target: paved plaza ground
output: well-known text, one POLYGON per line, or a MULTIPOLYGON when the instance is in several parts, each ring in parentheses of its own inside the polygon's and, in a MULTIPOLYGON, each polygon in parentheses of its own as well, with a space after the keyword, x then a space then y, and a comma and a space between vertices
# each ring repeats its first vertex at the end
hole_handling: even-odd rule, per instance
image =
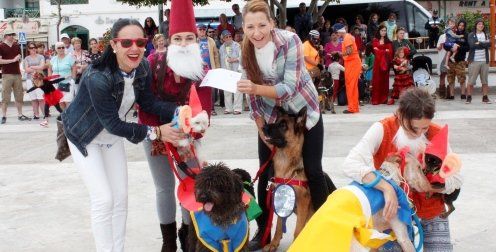
MULTIPOLYGON (((7 124, 0 126, 0 251, 75 251, 94 251, 94 244, 90 229, 89 198, 80 176, 70 158, 61 163, 54 159, 56 126, 52 116, 49 129, 40 127, 37 122, 19 122, 15 116, 15 109, 10 106, 7 124)), ((452 150, 462 156, 465 183, 455 205, 457 209, 450 217, 452 240, 456 251, 496 251, 496 202, 493 197, 496 193, 496 168, 496 104, 485 105, 481 103, 481 96, 475 96, 471 105, 464 104, 458 94, 455 101, 437 100, 436 122, 450 125, 450 139, 452 150)), ((126 142, 129 171, 129 207, 126 242, 126 251, 159 251, 161 238, 155 206, 154 186, 141 144, 136 145, 126 142)), ((225 161, 231 168, 244 168, 254 175, 258 168, 256 137, 257 132, 253 123, 245 112, 240 116, 224 115, 213 117, 211 127, 205 137, 204 152, 209 160, 225 161)), ((342 162, 347 153, 358 141, 372 123, 392 113, 397 106, 361 106, 362 112, 354 115, 324 114, 325 140, 323 166, 337 185, 342 186, 350 182, 342 173, 342 162)), ((292 235, 288 233, 283 241, 280 251, 284 251, 290 244, 292 235)), ((295 219, 288 220, 289 231, 293 230, 295 219)), ((33 115, 27 103, 24 107, 26 115, 33 115)), ((254 221, 251 225, 252 234, 256 229, 254 221)), ((336 107, 339 112, 346 108, 336 107)), ((492 99, 496 98, 493 91, 492 99)))

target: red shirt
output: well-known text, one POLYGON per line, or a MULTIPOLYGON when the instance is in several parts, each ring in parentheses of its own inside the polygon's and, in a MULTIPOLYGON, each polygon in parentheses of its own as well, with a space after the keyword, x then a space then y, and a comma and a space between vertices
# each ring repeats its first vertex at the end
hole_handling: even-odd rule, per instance
POLYGON ((221 36, 222 32, 222 31, 227 30, 231 33, 232 37, 234 37, 235 33, 235 31, 234 26, 230 25, 232 24, 226 23, 226 27, 223 27, 222 24, 219 24, 217 27, 217 29, 219 37, 221 36))
MULTIPOLYGON (((14 59, 16 56, 21 54, 20 47, 17 43, 13 43, 12 47, 7 45, 7 44, 2 42, 1 44, 0 42, 0 54, 1 58, 6 60, 10 59, 14 59)), ((20 62, 14 62, 8 64, 0 65, 2 69, 2 74, 21 74, 19 63, 20 62)))

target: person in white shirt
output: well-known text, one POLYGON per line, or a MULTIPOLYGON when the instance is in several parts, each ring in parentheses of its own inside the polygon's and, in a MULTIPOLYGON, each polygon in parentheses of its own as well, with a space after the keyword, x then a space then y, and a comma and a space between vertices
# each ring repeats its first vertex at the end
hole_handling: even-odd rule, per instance
POLYGON ((333 93, 332 97, 331 102, 334 103, 339 89, 340 89, 340 83, 341 79, 340 78, 341 72, 345 72, 345 68, 339 63, 341 58, 339 53, 337 53, 337 52, 332 54, 331 59, 332 59, 332 63, 328 65, 328 72, 332 74, 331 75, 333 82, 333 93))
MULTIPOLYGON (((224 42, 219 51, 220 57, 221 68, 233 71, 239 71, 239 59, 241 55, 241 48, 239 44, 233 40, 232 35, 228 30, 224 30, 221 35, 223 42, 224 42)), ((233 93, 224 90, 225 109, 224 114, 231 114, 237 115, 241 114, 242 108, 243 94, 239 92, 233 93)))
MULTIPOLYGON (((358 143, 349 153, 343 164, 344 173, 350 178, 359 183, 367 184, 375 180, 376 176, 373 171, 380 168, 386 157, 404 147, 409 147, 412 155, 417 156, 424 151, 428 143, 442 127, 432 122, 435 112, 435 101, 428 93, 417 88, 413 88, 406 91, 399 99, 399 106, 395 114, 373 124, 358 143)), ((410 196, 424 228, 424 251, 452 251, 452 245, 450 240, 449 225, 448 219, 444 219, 439 216, 445 211, 443 197, 428 197, 427 193, 413 192, 410 196)), ((384 193, 385 203, 383 214, 387 220, 396 215, 398 207, 397 197, 392 186, 383 180, 374 187, 384 193)), ((444 190, 434 189, 429 190, 430 193, 436 193, 449 194, 462 186, 461 174, 457 174, 447 178, 444 190)), ((452 152, 448 145, 447 153, 452 152)))

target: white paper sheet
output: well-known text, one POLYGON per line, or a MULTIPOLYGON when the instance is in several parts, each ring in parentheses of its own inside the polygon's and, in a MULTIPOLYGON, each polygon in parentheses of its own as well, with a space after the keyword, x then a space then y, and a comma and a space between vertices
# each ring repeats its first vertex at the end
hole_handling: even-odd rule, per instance
POLYGON ((224 90, 233 93, 237 93, 237 83, 241 78, 241 73, 220 68, 217 69, 209 70, 207 74, 202 81, 201 86, 208 86, 224 90))

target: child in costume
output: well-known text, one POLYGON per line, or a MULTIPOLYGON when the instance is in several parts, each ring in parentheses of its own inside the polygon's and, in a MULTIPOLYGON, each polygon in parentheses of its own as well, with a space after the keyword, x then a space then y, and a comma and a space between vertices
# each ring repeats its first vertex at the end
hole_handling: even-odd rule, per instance
POLYGON ((45 102, 44 115, 44 121, 39 124, 44 127, 48 127, 48 121, 45 116, 49 114, 49 107, 53 106, 62 114, 62 110, 59 103, 63 96, 62 92, 56 88, 52 85, 66 79, 59 76, 61 75, 54 75, 46 77, 43 73, 34 73, 32 79, 33 87, 26 91, 29 93, 38 88, 40 88, 44 93, 43 97, 45 102))
POLYGON ((409 67, 410 63, 406 55, 407 55, 405 47, 401 47, 396 50, 395 55, 393 62, 393 67, 395 74, 394 82, 393 87, 391 98, 388 102, 388 105, 393 105, 396 99, 398 99, 401 94, 406 90, 414 85, 412 75, 409 67))

